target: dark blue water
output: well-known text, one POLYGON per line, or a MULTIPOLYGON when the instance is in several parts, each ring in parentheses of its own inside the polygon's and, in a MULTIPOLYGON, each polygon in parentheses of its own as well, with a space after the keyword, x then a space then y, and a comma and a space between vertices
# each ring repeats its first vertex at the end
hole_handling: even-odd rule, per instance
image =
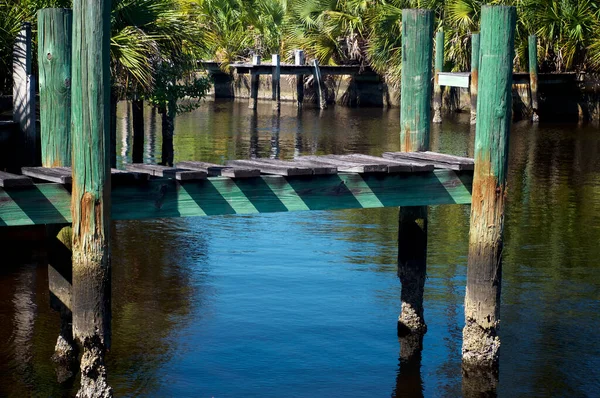
MULTIPOLYGON (((296 397, 462 396, 462 379, 460 363, 469 215, 469 206, 433 206, 429 210, 428 275, 425 290, 425 315, 428 326, 420 361, 400 364, 396 323, 400 308, 400 286, 397 274, 397 208, 319 212, 308 212, 117 222, 113 234, 113 345, 107 359, 109 381, 118 396, 296 397)), ((598 126, 539 126, 519 122, 512 127, 501 324, 502 345, 498 396, 600 396, 600 346, 595 332, 600 329, 600 140, 598 126)), ((235 158, 264 157, 293 158, 296 154, 361 152, 376 155, 399 147, 397 110, 335 108, 323 112, 307 109, 300 114, 291 106, 284 106, 279 116, 263 103, 254 117, 243 103, 207 103, 201 108, 176 120, 175 160, 199 160, 219 162, 235 158)), ((59 326, 58 315, 49 308, 43 250, 3 262, 0 275, 0 396, 55 396, 75 394, 77 381, 59 386, 50 361, 59 326)), ((471 154, 473 135, 466 116, 450 118, 441 126, 433 126, 432 150, 460 155, 471 154)), ((160 118, 147 111, 146 161, 160 161, 160 118)), ((120 109, 119 162, 131 161, 130 113, 123 105, 120 109)))

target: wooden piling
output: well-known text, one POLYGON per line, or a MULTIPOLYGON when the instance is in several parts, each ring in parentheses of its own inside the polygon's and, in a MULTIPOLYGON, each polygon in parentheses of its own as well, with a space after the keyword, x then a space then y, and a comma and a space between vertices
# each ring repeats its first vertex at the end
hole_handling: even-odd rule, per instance
POLYGON ((498 353, 500 342, 498 335, 501 284, 504 208, 506 189, 508 142, 511 120, 511 94, 516 12, 514 7, 504 6, 483 6, 481 16, 480 57, 480 71, 481 77, 479 81, 475 151, 475 163, 470 224, 468 265, 465 310, 466 325, 463 331, 463 344, 462 348, 463 366, 495 366, 498 362, 498 353))
POLYGON ((133 163, 143 163, 144 141, 144 103, 142 99, 137 98, 132 101, 132 122, 133 138, 132 159, 133 163))
MULTIPOLYGON (((400 141, 401 151, 409 152, 416 151, 425 151, 429 149, 430 124, 432 43, 434 14, 432 10, 406 9, 402 11, 402 49, 403 67, 401 79, 401 124, 400 141)), ((412 335, 416 336, 424 334, 427 329, 424 318, 423 303, 424 284, 426 277, 427 223, 427 206, 422 206, 400 207, 399 218, 398 249, 398 275, 402 284, 401 298, 402 304, 401 313, 398 319, 398 335, 403 338, 412 335)), ((418 349, 418 345, 408 344, 402 348, 409 351, 418 349)), ((410 352, 404 352, 409 357, 415 354, 410 352)))
POLYGON ((538 92, 538 70, 537 47, 537 35, 529 35, 528 40, 529 69, 530 77, 530 100, 532 111, 532 122, 539 122, 539 115, 538 92))
POLYGON ((72 291, 73 335, 83 349, 81 364, 81 384, 78 397, 112 396, 112 389, 106 384, 105 351, 110 346, 111 320, 110 289, 110 192, 110 66, 109 62, 110 18, 111 0, 75 0, 73 6, 72 123, 73 163, 72 202, 71 206, 72 224, 73 287, 72 291))
POLYGON ((272 54, 272 91, 273 109, 279 110, 281 105, 280 90, 280 54, 272 54))
POLYGON ((21 166, 38 166, 36 116, 35 77, 32 72, 32 31, 30 22, 25 22, 15 41, 13 52, 13 121, 18 123, 21 135, 20 143, 21 149, 21 166))
POLYGON ((43 167, 71 167, 71 72, 72 40, 72 10, 68 9, 51 8, 38 10, 38 54, 39 76, 41 161, 43 167))
POLYGON ((434 86, 433 103, 433 109, 434 113, 433 118, 433 123, 441 123, 442 121, 441 113, 442 107, 442 88, 439 84, 439 78, 438 73, 443 72, 444 56, 444 31, 441 29, 437 31, 435 41, 436 41, 435 54, 434 86))
MULTIPOLYGON (((304 75, 296 75, 296 80, 297 102, 297 107, 301 109, 303 104, 304 98, 304 75)), ((305 64, 305 54, 303 50, 297 49, 299 50, 295 50, 295 65, 299 66, 305 64)))
POLYGON ((470 112, 471 116, 470 121, 471 125, 475 125, 477 118, 477 93, 478 83, 479 63, 479 59, 480 37, 479 33, 473 33, 471 36, 471 64, 470 87, 470 112))
POLYGON ((315 91, 317 94, 320 109, 327 109, 327 104, 326 91, 324 85, 318 60, 315 59, 313 62, 314 72, 314 83, 315 91))
MULTIPOLYGON (((250 92, 249 109, 257 110, 258 95, 260 82, 260 76, 253 68, 251 71, 251 83, 250 92)), ((252 58, 252 65, 261 65, 261 59, 260 55, 255 54, 252 58)))

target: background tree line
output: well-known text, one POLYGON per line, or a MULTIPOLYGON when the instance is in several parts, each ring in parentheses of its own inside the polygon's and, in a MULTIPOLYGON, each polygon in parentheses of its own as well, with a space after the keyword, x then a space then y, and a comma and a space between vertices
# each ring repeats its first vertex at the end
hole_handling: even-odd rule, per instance
MULTIPOLYGON (((249 60, 253 52, 268 58, 272 53, 280 53, 283 59, 291 61, 295 48, 304 49, 308 58, 317 58, 322 65, 357 64, 370 67, 387 78, 389 83, 398 85, 401 69, 401 9, 418 7, 434 9, 436 16, 436 27, 445 30, 446 69, 468 71, 470 59, 470 34, 479 30, 480 9, 483 4, 511 4, 518 8, 518 16, 515 65, 517 69, 527 70, 527 35, 534 33, 539 37, 538 54, 542 71, 598 71, 600 67, 600 0, 505 0, 501 1, 451 0, 113 0, 111 54, 114 86, 119 97, 153 93, 155 86, 165 80, 163 72, 169 70, 168 66, 178 65, 180 72, 193 68, 197 59, 216 60, 225 66, 231 62, 249 60)), ((71 0, 0 0, 0 66, 2 78, 0 89, 5 94, 10 92, 10 77, 12 44, 22 21, 35 22, 36 9, 47 7, 71 7, 71 0)))

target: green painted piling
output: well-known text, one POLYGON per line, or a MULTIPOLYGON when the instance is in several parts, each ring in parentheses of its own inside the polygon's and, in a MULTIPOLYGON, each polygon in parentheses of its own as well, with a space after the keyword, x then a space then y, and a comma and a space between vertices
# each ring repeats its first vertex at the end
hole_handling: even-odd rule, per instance
POLYGON ((532 122, 539 122, 539 115, 538 92, 538 70, 537 47, 537 35, 530 35, 528 38, 528 50, 529 62, 530 84, 530 99, 532 111, 532 122))
POLYGON ((422 151, 429 147, 430 126, 431 80, 433 21, 434 16, 432 10, 408 9, 402 11, 402 58, 401 95, 401 151, 422 151))
POLYGON ((516 12, 514 7, 502 6, 482 6, 480 46, 480 76, 478 90, 477 119, 475 147, 475 164, 470 224, 468 265, 465 310, 466 325, 463 331, 463 345, 462 350, 463 366, 495 366, 498 362, 499 339, 498 335, 502 266, 502 254, 508 147, 508 142, 511 120, 511 93, 516 12))
POLYGON ((41 157, 43 167, 71 167, 71 71, 72 39, 72 10, 68 9, 51 8, 38 10, 38 55, 39 77, 40 119, 41 157))
MULTIPOLYGON (((430 125, 431 79, 433 22, 434 18, 433 10, 405 9, 402 13, 402 38, 401 123, 400 140, 401 152, 424 151, 429 150, 430 125)), ((401 296, 401 312, 398 319, 398 334, 401 338, 419 341, 419 337, 425 333, 427 328, 424 318, 423 302, 424 284, 426 277, 427 232, 427 206, 408 206, 399 208, 398 256, 398 275, 402 285, 401 296)), ((421 346, 417 344, 403 344, 404 353, 408 358, 416 355, 421 346)))
POLYGON ((471 64, 470 87, 470 105, 471 109, 470 111, 471 117, 470 122, 472 125, 476 124, 477 116, 477 90, 478 86, 479 64, 479 59, 480 37, 479 33, 473 33, 471 36, 471 64))
POLYGON ((106 383, 106 369, 104 363, 104 354, 110 343, 110 235, 110 139, 110 66, 109 62, 110 18, 111 0, 75 0, 73 7, 72 107, 73 174, 71 211, 72 217, 73 288, 72 292, 73 328, 74 337, 82 347, 80 397, 105 396, 113 393, 106 383))
POLYGON ((442 88, 439 84, 439 72, 443 72, 444 58, 444 31, 441 29, 437 31, 435 39, 436 44, 435 51, 434 85, 433 106, 434 115, 433 116, 433 123, 441 123, 442 121, 441 113, 442 105, 442 88))

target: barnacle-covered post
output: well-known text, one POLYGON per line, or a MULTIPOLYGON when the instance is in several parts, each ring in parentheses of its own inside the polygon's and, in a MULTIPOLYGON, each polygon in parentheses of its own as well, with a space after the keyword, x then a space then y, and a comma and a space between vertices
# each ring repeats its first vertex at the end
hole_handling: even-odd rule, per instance
POLYGON ((504 6, 483 6, 482 10, 480 42, 480 76, 478 89, 477 118, 475 145, 475 162, 470 223, 468 265, 465 310, 466 325, 463 331, 463 343, 462 350, 463 366, 491 367, 497 365, 500 342, 498 335, 501 283, 504 212, 506 189, 508 143, 511 120, 512 80, 516 13, 514 7, 504 6))
POLYGON ((109 49, 111 0, 75 0, 73 7, 72 107, 73 174, 71 211, 72 215, 72 256, 73 260, 72 291, 73 335, 82 348, 80 397, 98 397, 111 396, 112 392, 106 381, 105 353, 110 344, 111 324, 111 310, 110 289, 111 285, 110 258, 110 195, 111 191, 110 176, 110 80, 109 49))
MULTIPOLYGON (((402 17, 402 54, 400 142, 401 152, 424 151, 429 150, 432 59, 433 29, 434 11, 419 9, 404 9, 402 17)), ((401 297, 402 307, 398 322, 398 334, 404 337, 402 350, 408 356, 420 348, 419 339, 427 330, 423 314, 423 295, 426 272, 427 230, 427 206, 400 207, 398 243, 398 273, 402 286, 401 297), (407 349, 404 343, 411 343, 414 349, 407 349)))

